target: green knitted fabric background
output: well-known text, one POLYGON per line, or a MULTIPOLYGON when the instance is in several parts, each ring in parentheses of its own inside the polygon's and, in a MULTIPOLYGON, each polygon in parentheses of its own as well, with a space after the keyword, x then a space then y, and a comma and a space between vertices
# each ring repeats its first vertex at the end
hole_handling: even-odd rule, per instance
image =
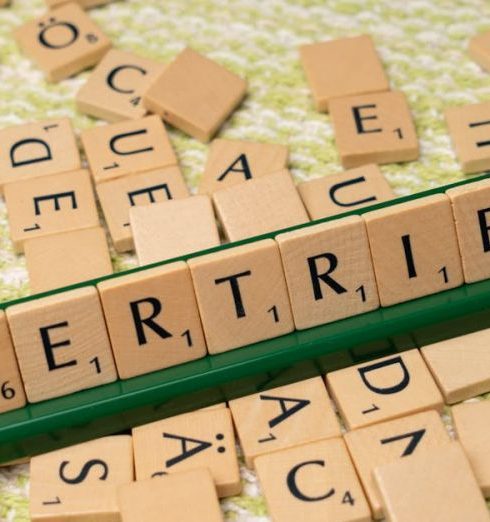
MULTIPOLYGON (((315 112, 299 61, 298 47, 302 44, 334 38, 368 33, 373 36, 393 87, 406 93, 414 116, 421 145, 421 161, 400 165, 384 165, 383 172, 399 196, 460 179, 462 175, 453 154, 443 118, 443 107, 483 101, 490 98, 490 75, 482 71, 466 54, 467 41, 474 33, 490 29, 490 3, 485 0, 128 0, 122 0, 89 12, 118 47, 168 63, 184 46, 189 45, 249 80, 248 97, 220 132, 223 137, 284 143, 290 147, 290 168, 298 181, 341 171, 329 116, 315 112)), ((32 120, 65 116, 72 117, 77 131, 93 126, 95 121, 76 112, 73 97, 88 74, 48 86, 40 72, 18 50, 11 36, 12 30, 44 10, 43 0, 13 0, 12 8, 0 8, 0 128, 32 120)), ((29 293, 23 258, 13 255, 3 200, 0 204, 0 299, 6 300, 29 293)), ((28 521, 28 465, 0 469, 0 519, 7 521, 28 521)), ((223 501, 227 520, 261 522, 268 520, 264 503, 254 474, 242 466, 244 491, 241 496, 223 501)), ((189 186, 195 187, 206 159, 207 147, 171 128, 170 135, 189 186)), ((116 271, 135 264, 133 256, 112 256, 116 271)))

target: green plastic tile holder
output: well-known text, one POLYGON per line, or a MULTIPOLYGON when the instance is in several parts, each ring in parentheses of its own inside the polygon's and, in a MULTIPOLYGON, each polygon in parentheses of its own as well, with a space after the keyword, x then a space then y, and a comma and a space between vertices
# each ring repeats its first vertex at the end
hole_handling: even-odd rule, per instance
MULTIPOLYGON (((490 280, 486 280, 325 325, 291 333, 284 336, 134 378, 113 383, 33 405, 0 415, 0 463, 42 453, 98 437, 126 431, 135 426, 276 386, 323 374, 332 370, 490 326, 490 280)), ((359 214, 444 192, 449 188, 489 178, 489 174, 430 190, 288 229, 292 230, 354 214, 359 214)), ((177 259, 134 269, 48 292, 0 304, 1 308, 81 287, 94 285, 103 280, 169 263, 177 259)), ((266 238, 274 238, 278 231, 179 258, 183 260, 266 238)))

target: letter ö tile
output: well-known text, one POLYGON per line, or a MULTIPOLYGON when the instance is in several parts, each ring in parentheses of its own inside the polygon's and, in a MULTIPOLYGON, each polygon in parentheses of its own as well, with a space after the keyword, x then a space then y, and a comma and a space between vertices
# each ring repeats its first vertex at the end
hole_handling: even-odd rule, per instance
POLYGON ((163 122, 157 116, 147 116, 147 117, 135 120, 130 120, 97 127, 84 131, 81 137, 93 177, 96 182, 104 181, 135 173, 178 164, 163 122))
POLYGON ((41 17, 30 21, 17 29, 14 33, 15 38, 24 53, 42 69, 46 75, 48 81, 56 82, 73 75, 96 64, 111 47, 111 42, 77 3, 70 3, 50 11, 41 17))
POLYGON ((136 119, 144 117, 147 111, 142 104, 142 97, 147 88, 164 69, 164 65, 149 59, 124 51, 113 49, 106 54, 77 94, 76 99, 77 107, 82 113, 111 122, 116 122, 128 119, 136 119))
POLYGON ((115 381, 117 376, 112 353, 106 329, 102 310, 96 288, 86 287, 18 304, 7 308, 7 317, 27 396, 29 402, 37 402, 115 381))
POLYGON ((0 149, 0 187, 3 191, 5 183, 28 179, 58 173, 79 170, 81 166, 80 157, 76 140, 70 120, 65 118, 61 119, 46 120, 10 127, 0 130, 0 141, 3 145, 0 149))
POLYGON ((206 356, 206 348, 189 270, 185 262, 177 262, 152 269, 111 279, 98 284, 99 291, 119 376, 124 379, 206 356))
POLYGON ((381 305, 389 306, 402 302, 456 287, 464 283, 456 231, 449 198, 443 194, 436 194, 363 214, 366 223, 381 305))
POLYGON ((36 237, 41 237, 56 233, 100 226, 99 219, 90 176, 87 170, 79 170, 32 179, 9 183, 4 187, 4 194, 8 215, 10 235, 16 252, 23 252, 23 241, 36 237))
POLYGON ((348 170, 339 174, 325 176, 298 184, 298 190, 311 219, 315 220, 339 214, 383 202, 395 198, 394 193, 377 165, 373 164, 348 170))
POLYGON ((276 239, 280 248, 296 329, 303 329, 373 310, 379 307, 379 300, 370 253, 366 228, 361 216, 350 216, 345 218, 304 228, 278 235, 276 239))
POLYGON ((393 356, 389 356, 366 363, 335 371, 327 374, 327 384, 343 419, 349 429, 354 429, 383 421, 426 410, 433 409, 441 410, 443 405, 443 399, 437 387, 418 350, 414 349, 393 356))
POLYGON ((296 522, 300 520, 311 522, 339 521, 346 522, 371 522, 370 510, 343 440, 339 438, 314 442, 302 446, 280 451, 257 458, 256 463, 259 480, 265 497, 269 512, 273 520, 279 522, 296 522))
POLYGON ((132 441, 130 436, 118 435, 98 439, 31 458, 30 467, 30 513, 32 521, 79 522, 91 520, 98 520, 106 522, 120 522, 116 493, 119 485, 130 483, 134 480, 132 441))
POLYGON ((190 259, 188 263, 191 271, 208 349, 212 354, 226 351, 263 340, 273 338, 293 331, 294 327, 278 246, 271 238, 256 242, 190 259))

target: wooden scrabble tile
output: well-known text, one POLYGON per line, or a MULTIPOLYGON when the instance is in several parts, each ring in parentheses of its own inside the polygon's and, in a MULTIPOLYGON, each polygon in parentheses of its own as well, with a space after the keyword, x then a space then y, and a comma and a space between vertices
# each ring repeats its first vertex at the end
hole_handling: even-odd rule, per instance
POLYGON ((299 520, 307 520, 311 522, 339 521, 348 522, 371 522, 370 510, 345 445, 341 439, 322 440, 256 458, 256 466, 259 479, 271 519, 278 522, 295 522, 299 520))
POLYGON ((220 244, 219 234, 215 220, 211 201, 208 196, 202 195, 143 206, 135 206, 130 209, 130 221, 136 252, 140 265, 148 264, 169 259, 214 247, 220 244))
POLYGON ((329 108, 335 133, 335 138, 342 164, 346 168, 356 167, 370 163, 380 164, 410 161, 418 159, 419 155, 419 147, 416 132, 408 104, 405 95, 398 91, 387 92, 332 99, 329 108))
POLYGON ((276 144, 236 140, 216 139, 211 142, 204 172, 198 187, 198 192, 211 194, 220 189, 236 185, 245 181, 285 169, 288 162, 288 147, 276 144))
POLYGON ((374 477, 381 494, 384 510, 390 522, 459 522, 463 521, 482 522, 490 522, 490 516, 467 459, 458 443, 454 442, 437 448, 430 449, 375 469, 374 477))
POLYGON ((93 520, 112 522, 120 521, 117 500, 117 486, 132 482, 134 478, 132 446, 131 437, 127 435, 117 435, 94 440, 89 442, 66 448, 32 458, 30 469, 30 512, 32 521, 77 522, 93 520))
POLYGON ((468 47, 469 54, 473 60, 477 62, 481 67, 487 71, 490 71, 490 31, 486 31, 488 32, 481 33, 474 36, 469 40, 469 49, 468 47))
POLYGON ((30 402, 37 402, 115 381, 117 376, 102 310, 96 289, 92 287, 85 287, 7 307, 7 317, 27 397, 30 402))
POLYGON ((84 9, 87 9, 98 6, 105 5, 113 1, 114 0, 45 0, 47 7, 52 9, 60 6, 65 5, 74 1, 84 9))
POLYGON ((18 28, 14 33, 15 39, 22 50, 46 75, 48 81, 58 82, 98 63, 111 46, 111 42, 107 37, 77 3, 70 3, 52 10, 41 17, 30 21, 18 28))
POLYGON ((134 250, 134 243, 129 218, 130 208, 162 202, 172 199, 181 199, 189 196, 189 192, 178 166, 174 165, 123 177, 98 184, 96 188, 98 196, 115 249, 119 252, 134 250))
POLYGON ((133 436, 136 477, 138 481, 162 475, 204 467, 210 470, 220 497, 235 495, 241 491, 241 487, 231 414, 227 408, 188 413, 142 426, 133 429, 133 436))
POLYGON ((487 171, 490 167, 490 102, 476 104, 457 107, 450 107, 445 110, 445 117, 455 152, 458 160, 464 173, 471 173, 487 171))
POLYGON ((77 144, 70 120, 64 118, 62 119, 46 120, 10 127, 0 130, 0 141, 2 145, 0 152, 0 186, 2 190, 6 183, 28 179, 58 173, 77 170, 81 168, 81 162, 77 144))
POLYGON ((318 111, 328 112, 330 101, 334 98, 371 93, 390 90, 389 82, 380 59, 375 48, 372 38, 368 35, 362 35, 357 37, 342 38, 319 43, 308 44, 300 47, 301 62, 318 111))
POLYGON ((379 301, 369 247, 369 243, 364 221, 357 215, 344 218, 281 234, 276 237, 281 253, 296 329, 303 329, 373 310, 379 307, 379 301))
POLYGON ((340 428, 324 383, 320 376, 296 383, 286 385, 255 394, 229 401, 229 404, 247 466, 253 468, 255 460, 258 456, 311 442, 341 436, 340 428))
POLYGON ((79 91, 76 97, 77 108, 82 113, 111 122, 115 122, 130 119, 137 119, 147 115, 142 103, 142 97, 147 88, 164 69, 164 65, 153 60, 113 48, 104 57, 79 91))
POLYGON ((378 166, 373 164, 348 170, 340 174, 325 176, 298 184, 297 188, 311 219, 315 220, 339 214, 392 199, 396 197, 378 166))
POLYGON ((261 241, 201 256, 188 260, 206 339, 209 353, 218 353, 282 335, 293 331, 294 327, 278 246, 271 238, 261 241))
POLYGON ((0 0, 0 7, 6 7, 10 5, 10 0, 0 0))
POLYGON ((105 281, 97 285, 101 299, 119 376, 123 378, 128 378, 196 359, 206 355, 206 347, 189 269, 184 262, 179 262, 105 281))
POLYGON ((418 350, 414 349, 392 356, 383 357, 370 362, 335 371, 327 374, 327 384, 342 417, 348 428, 353 429, 423 411, 433 409, 441 410, 443 405, 442 397, 418 350))
POLYGON ((490 340, 490 328, 450 339, 422 347, 421 352, 428 366, 440 388, 447 403, 451 404, 465 400, 490 391, 490 352, 488 348, 490 340))
POLYGON ((163 123, 157 116, 148 116, 137 120, 129 120, 97 127, 82 132, 81 139, 85 150, 92 174, 96 182, 104 181, 127 175, 169 166, 177 165, 177 160, 163 123))
POLYGON ((213 201, 220 221, 227 237, 231 241, 235 241, 300 224, 309 221, 307 213, 302 203, 291 176, 287 169, 239 184, 213 193, 213 201))
POLYGON ((459 286, 463 283, 463 275, 455 226, 449 198, 443 194, 437 194, 364 214, 375 271, 381 305, 388 306, 459 286))
POLYGON ((348 432, 343 436, 370 504, 374 518, 379 519, 383 518, 383 511, 372 473, 375 468, 411 455, 417 454, 421 451, 448 444, 451 440, 439 414, 434 411, 428 411, 355 430, 348 432))
POLYGON ((490 268, 488 264, 488 259, 490 251, 490 207, 490 180, 483 180, 454 188, 446 191, 451 201, 459 244, 465 282, 470 283, 490 278, 490 268))
POLYGON ((5 314, 3 310, 0 313, 0 359, 2 362, 0 372, 0 413, 2 413, 22 407, 26 404, 26 400, 23 383, 20 374, 5 314))
POLYGON ((206 468, 201 468, 173 474, 168 476, 138 482, 118 487, 119 504, 121 511, 121 522, 141 522, 143 512, 145 522, 161 522, 163 513, 166 520, 182 522, 194 522, 198 520, 209 522, 223 522, 223 517, 211 474, 206 468))
POLYGON ((34 179, 24 180, 7 184, 4 189, 4 194, 8 215, 10 234, 15 252, 23 252, 23 241, 35 237, 41 237, 55 233, 99 226, 99 219, 89 172, 85 170, 78 170, 34 179))
POLYGON ((170 124, 197 139, 206 142, 212 138, 232 112, 240 103, 245 96, 247 85, 246 81, 217 63, 189 48, 185 48, 165 69, 147 91, 144 96, 144 106, 151 112, 157 114, 170 124))
POLYGON ((112 266, 104 230, 99 227, 55 234, 26 240, 24 244, 25 256, 31 293, 39 293, 103 276, 112 273, 112 266))
POLYGON ((457 435, 469 460, 475 475, 485 497, 490 497, 490 432, 488 428, 490 425, 490 399, 477 402, 464 403, 456 405, 452 409, 453 422, 456 429, 457 435))

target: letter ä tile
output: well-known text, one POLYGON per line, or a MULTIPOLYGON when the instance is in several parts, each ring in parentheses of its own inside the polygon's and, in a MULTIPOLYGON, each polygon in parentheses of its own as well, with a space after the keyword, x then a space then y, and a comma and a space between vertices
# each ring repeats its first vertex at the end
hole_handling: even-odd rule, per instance
POLYGON ((86 287, 18 304, 7 308, 7 317, 27 396, 29 402, 37 402, 115 381, 117 376, 97 290, 91 287, 86 287))
POLYGON ((329 440, 321 440, 256 458, 256 467, 259 479, 271 517, 274 521, 289 522, 296 522, 300 520, 311 522, 339 521, 348 522, 369 522, 371 519, 369 507, 344 443, 342 439, 337 438, 329 440))
POLYGON ((80 522, 91 519, 103 520, 109 522, 116 522, 120 520, 116 494, 117 486, 134 481, 132 445, 131 437, 126 435, 107 437, 33 457, 30 464, 30 514, 33 521, 49 520, 55 522, 80 522))
POLYGON ((193 258, 188 261, 192 277, 209 353, 219 353, 291 332, 294 328, 287 290, 278 245, 271 239, 264 240, 193 258))
POLYGON ((163 122, 156 116, 149 116, 135 120, 130 120, 97 127, 82 132, 81 138, 94 180, 98 182, 116 178, 130 174, 178 164, 163 122))
POLYGON ((418 350, 414 349, 396 355, 374 360, 373 362, 362 364, 339 370, 327 374, 327 384, 346 426, 350 429, 354 429, 410 414, 432 409, 441 410, 443 406, 443 399, 435 383, 418 350))
POLYGON ((28 22, 16 30, 14 35, 17 42, 25 54, 37 64, 45 73, 49 81, 57 82, 96 64, 111 47, 111 42, 77 3, 71 3, 50 11, 41 17, 28 22))
POLYGON ((340 436, 340 426, 335 414, 324 383, 320 377, 316 377, 304 381, 270 389, 263 392, 232 400, 229 404, 246 462, 249 467, 254 467, 254 458, 268 453, 318 440, 340 436))
POLYGON ((74 132, 70 120, 66 119, 59 119, 55 120, 47 120, 10 127, 0 130, 0 141, 3 145, 0 149, 0 188, 2 192, 6 183, 29 179, 47 175, 77 170, 81 168, 80 156, 74 132))
POLYGON ((241 486, 231 414, 227 408, 220 408, 179 415, 132 429, 136 477, 138 481, 174 473, 202 468, 209 468, 220 497, 235 495, 241 491, 241 486))

